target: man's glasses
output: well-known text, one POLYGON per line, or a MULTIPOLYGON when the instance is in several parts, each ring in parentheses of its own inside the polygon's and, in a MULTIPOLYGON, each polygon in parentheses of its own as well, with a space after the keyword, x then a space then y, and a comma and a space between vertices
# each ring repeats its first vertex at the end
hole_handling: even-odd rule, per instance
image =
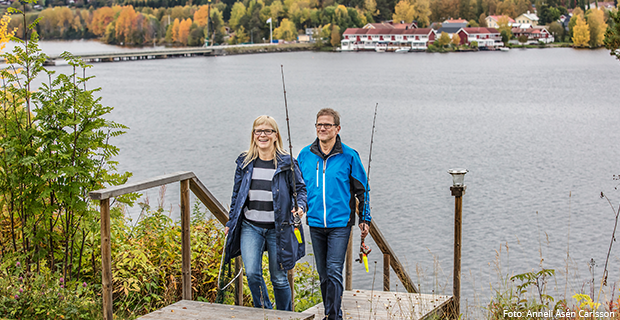
POLYGON ((271 136, 274 132, 275 134, 276 130, 268 129, 258 129, 254 130, 254 135, 259 136, 263 134, 265 134, 267 136, 271 136))
POLYGON ((336 124, 322 123, 318 123, 314 126, 318 129, 320 129, 322 127, 328 130, 332 128, 337 126, 336 124))

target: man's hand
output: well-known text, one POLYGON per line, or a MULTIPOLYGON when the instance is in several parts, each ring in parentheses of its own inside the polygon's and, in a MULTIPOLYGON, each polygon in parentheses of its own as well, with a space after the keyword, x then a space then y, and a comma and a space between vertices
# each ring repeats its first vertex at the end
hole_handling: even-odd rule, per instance
POLYGON ((360 223, 359 226, 361 233, 361 238, 363 239, 368 235, 369 231, 369 226, 368 224, 364 222, 365 223, 360 223))
POLYGON ((229 231, 229 227, 225 227, 225 231, 224 229, 225 235, 227 235, 229 231))
POLYGON ((302 219, 303 218, 305 213, 304 212, 302 208, 300 207, 299 206, 297 211, 296 212, 294 208, 290 211, 294 214, 297 214, 300 219, 302 219))

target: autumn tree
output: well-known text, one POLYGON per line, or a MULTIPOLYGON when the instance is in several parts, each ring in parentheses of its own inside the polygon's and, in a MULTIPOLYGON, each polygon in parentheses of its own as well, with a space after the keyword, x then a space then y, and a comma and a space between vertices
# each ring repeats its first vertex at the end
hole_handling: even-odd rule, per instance
POLYGON ((456 33, 452 35, 451 44, 452 46, 457 47, 460 45, 461 40, 460 36, 456 33))
POLYGON ((176 18, 173 23, 171 27, 171 32, 172 42, 177 43, 179 42, 179 34, 180 22, 178 18, 176 18))
POLYGON ((506 44, 512 37, 512 32, 511 27, 509 24, 509 17, 505 15, 499 18, 497 23, 498 23, 499 28, 498 29, 499 32, 502 37, 502 41, 506 44))
POLYGON ((332 30, 331 35, 330 44, 333 46, 331 47, 336 47, 340 45, 341 40, 340 29, 338 25, 334 25, 332 30))
POLYGON ((117 43, 134 43, 132 38, 134 29, 134 21, 139 14, 134 10, 133 6, 124 6, 115 21, 115 35, 117 43))
POLYGON ((274 30, 273 33, 273 37, 276 39, 281 39, 287 41, 292 41, 297 39, 297 30, 293 22, 286 18, 284 18, 281 22, 279 27, 274 30))
POLYGON ((423 28, 427 28, 430 24, 430 17, 431 13, 430 8, 430 0, 417 0, 414 5, 414 10, 416 14, 416 18, 418 25, 418 27, 423 28))
POLYGON ((478 22, 480 27, 488 27, 487 24, 486 20, 487 16, 483 13, 481 13, 479 17, 479 18, 478 22))
POLYGON ((416 13, 413 5, 407 0, 400 0, 396 5, 394 10, 394 14, 392 16, 392 20, 396 23, 402 21, 408 24, 412 22, 416 13))
POLYGON ((243 19, 246 14, 246 9, 245 5, 241 2, 235 2, 232 8, 230 17, 229 21, 229 25, 233 30, 237 30, 239 27, 242 19, 243 19))
POLYGON ((577 18, 576 23, 573 29, 573 34, 572 39, 574 46, 579 47, 585 47, 589 45, 590 40, 590 36, 589 27, 586 21, 583 17, 578 15, 577 18))
POLYGON ((446 46, 451 42, 451 38, 450 37, 446 32, 442 32, 440 36, 436 41, 437 45, 441 47, 445 47, 446 46))
POLYGON ((588 10, 586 14, 586 18, 589 29, 590 34, 590 38, 589 43, 590 47, 595 48, 603 45, 604 36, 607 28, 607 24, 605 23, 605 19, 603 11, 597 8, 593 8, 588 10))
POLYGON ((193 20, 199 27, 201 27, 205 26, 208 22, 208 14, 209 10, 207 5, 202 5, 204 6, 200 6, 198 10, 194 13, 193 20))
POLYGON ((184 20, 179 23, 178 36, 178 42, 183 45, 187 45, 188 44, 188 40, 190 29, 192 22, 190 18, 184 20))
POLYGON ((573 33, 573 29, 576 24, 577 21, 579 16, 584 17, 584 12, 579 8, 575 8, 573 11, 573 15, 570 20, 569 23, 569 37, 571 37, 572 39, 573 33))
POLYGON ((232 43, 239 44, 248 42, 249 38, 246 32, 245 33, 245 28, 242 26, 241 25, 237 31, 236 30, 234 37, 230 40, 232 40, 232 43))

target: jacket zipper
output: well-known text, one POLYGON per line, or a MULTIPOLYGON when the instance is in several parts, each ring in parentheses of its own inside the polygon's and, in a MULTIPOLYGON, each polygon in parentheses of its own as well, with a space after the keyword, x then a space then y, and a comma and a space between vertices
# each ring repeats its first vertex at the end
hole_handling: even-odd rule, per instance
POLYGON ((326 182, 325 177, 326 165, 327 161, 333 154, 328 157, 328 158, 324 160, 323 171, 323 195, 324 215, 324 227, 327 228, 326 209, 326 196, 325 198, 326 192, 326 182))
POLYGON ((319 185, 319 161, 317 161, 316 172, 316 186, 318 189, 319 185))

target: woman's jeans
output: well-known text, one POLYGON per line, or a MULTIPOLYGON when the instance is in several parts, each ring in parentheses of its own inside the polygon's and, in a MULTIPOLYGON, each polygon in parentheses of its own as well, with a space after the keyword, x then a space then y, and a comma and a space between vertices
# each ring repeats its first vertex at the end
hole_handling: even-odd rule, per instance
POLYGON ((272 284, 274 289, 275 303, 278 310, 292 311, 292 307, 291 294, 286 270, 280 270, 278 266, 277 257, 276 228, 266 229, 255 226, 245 220, 242 221, 240 242, 241 248, 241 253, 249 286, 253 300, 254 307, 260 308, 273 309, 263 277, 262 266, 262 259, 265 248, 267 249, 269 260, 269 268, 272 284))
POLYGON ((350 226, 349 227, 331 228, 326 228, 310 227, 310 233, 312 241, 313 250, 320 279, 320 284, 322 297, 325 310, 325 319, 334 320, 338 320, 343 319, 341 307, 343 290, 343 267, 351 230, 350 226))

